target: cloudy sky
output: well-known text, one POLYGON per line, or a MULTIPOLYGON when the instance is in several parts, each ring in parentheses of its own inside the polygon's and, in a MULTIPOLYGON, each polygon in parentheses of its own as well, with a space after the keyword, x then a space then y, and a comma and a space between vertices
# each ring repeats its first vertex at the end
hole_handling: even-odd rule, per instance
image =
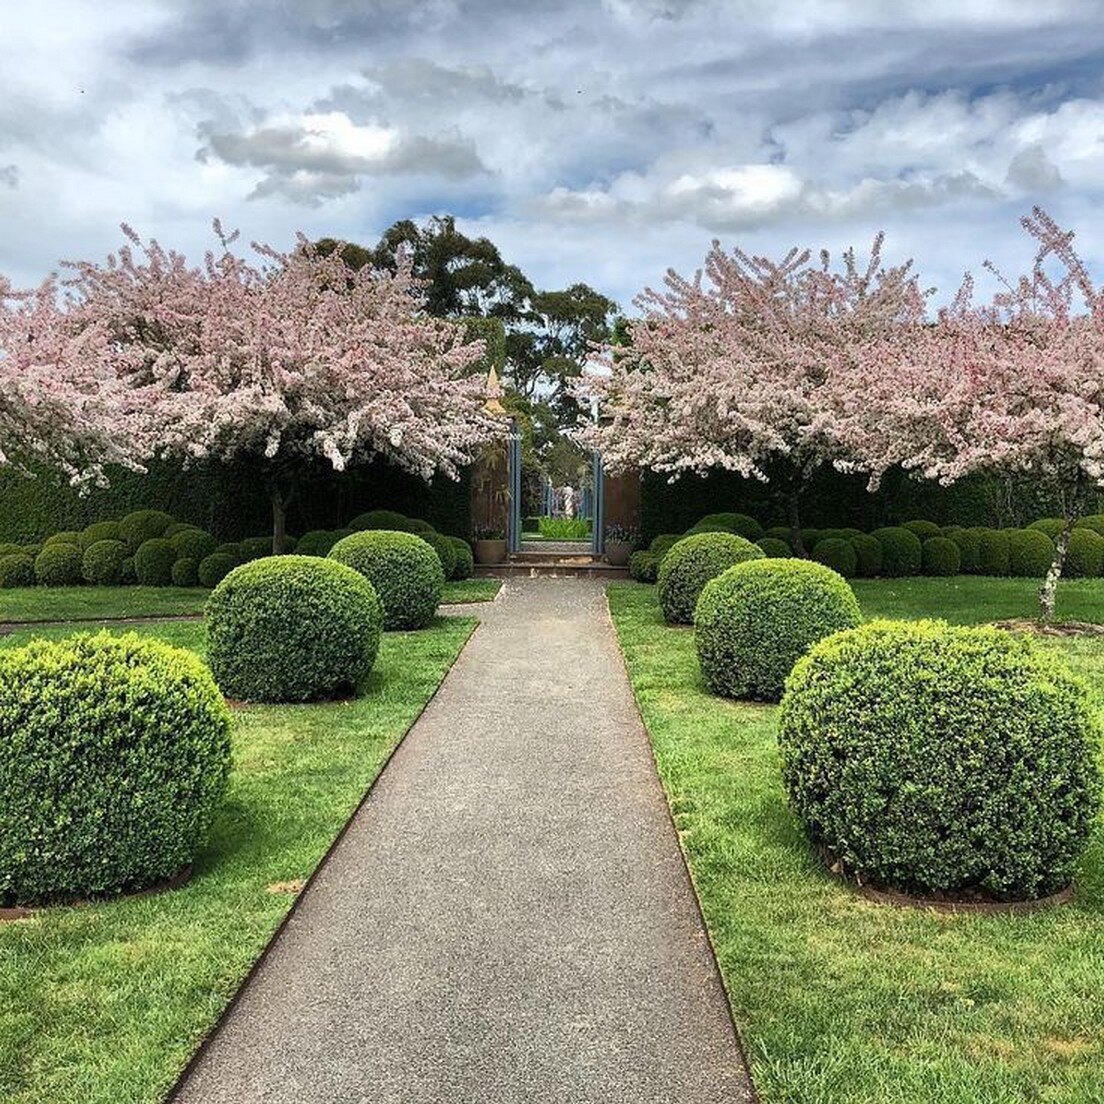
POLYGON ((297 230, 370 243, 395 219, 453 211, 469 234, 487 234, 543 287, 586 280, 625 304, 669 266, 693 270, 712 238, 773 254, 797 244, 836 249, 886 229, 889 260, 914 256, 926 282, 947 289, 987 257, 1015 271, 1031 258, 1016 219, 1037 202, 1077 231, 1083 252, 1104 276, 1104 3, 1071 0, 569 0, 87 0, 10 0, 0 42, 0 270, 21 284, 38 280, 62 258, 101 257, 118 243, 121 220, 199 258, 215 215, 250 238, 286 245, 297 230))

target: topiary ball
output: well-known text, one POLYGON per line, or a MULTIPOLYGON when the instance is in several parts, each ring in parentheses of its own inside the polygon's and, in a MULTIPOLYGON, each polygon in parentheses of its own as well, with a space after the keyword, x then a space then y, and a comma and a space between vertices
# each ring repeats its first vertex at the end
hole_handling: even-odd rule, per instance
POLYGON ((695 612, 695 641, 703 676, 711 692, 728 697, 772 701, 781 696, 785 679, 796 661, 816 642, 835 632, 861 624, 862 616, 856 597, 842 576, 818 562, 790 559, 748 561, 731 568, 705 584, 695 612))
POLYGON ((1043 578, 1051 566, 1055 553, 1055 544, 1043 529, 1029 529, 1007 531, 1009 546, 1009 574, 1014 577, 1043 578))
POLYGON ((822 530, 815 528, 802 528, 800 533, 806 554, 813 548, 821 536, 822 530))
POLYGON ((1087 578, 1095 578, 1100 576, 1104 570, 1104 540, 1094 530, 1087 528, 1074 528, 1070 535, 1065 561, 1063 567, 1063 575, 1072 578, 1082 577, 1087 578))
POLYGON ((922 553, 922 571, 925 576, 942 577, 956 576, 960 571, 961 553, 957 544, 950 539, 942 536, 933 536, 923 540, 922 553))
POLYGON ((874 578, 881 574, 883 561, 883 555, 881 543, 873 535, 861 533, 850 538, 850 542, 856 553, 856 576, 863 578, 874 578))
POLYGON ((1096 759, 1102 733, 1082 682, 1028 639, 988 628, 954 627, 941 622, 888 622, 883 620, 827 638, 797 663, 787 682, 778 724, 784 779, 791 803, 813 840, 862 882, 916 894, 982 894, 999 899, 1036 898, 1068 886, 1100 805, 1100 775, 1096 759))
POLYGON ((178 557, 192 559, 198 562, 217 550, 219 541, 211 534, 198 528, 184 530, 179 532, 170 538, 178 557))
POLYGON ((128 548, 122 540, 104 539, 89 545, 82 555, 82 577, 88 584, 100 586, 114 586, 120 584, 122 565, 128 556, 128 548))
POLYGON ((331 698, 357 689, 375 662, 382 632, 383 608, 374 588, 362 574, 334 560, 300 555, 289 555, 258 560, 235 568, 215 587, 206 604, 210 664, 217 683, 228 697, 251 701, 300 702, 331 698))
POLYGON ((1007 533, 1002 530, 982 527, 976 530, 978 542, 976 573, 985 576, 1003 577, 1009 575, 1010 563, 1010 551, 1007 533))
POLYGON ((128 557, 122 561, 120 568, 120 576, 119 581, 120 585, 133 585, 137 584, 137 574, 133 557, 128 557))
POLYGON ((854 577, 857 572, 858 557, 856 550, 850 540, 842 537, 822 537, 817 543, 811 554, 812 560, 829 568, 845 578, 854 577))
POLYGON ((248 560, 267 557, 272 555, 273 541, 271 535, 267 536, 249 537, 238 542, 248 560))
POLYGON ((100 541, 124 541, 123 533, 121 524, 116 521, 101 521, 89 525, 80 534, 80 547, 85 551, 94 544, 100 541))
POLYGON ((1061 518, 1043 518, 1031 523, 1027 528, 1033 531, 1040 531, 1049 537, 1053 542, 1065 527, 1065 521, 1061 518))
POLYGON ((404 515, 396 511, 381 509, 363 513, 352 519, 348 527, 355 531, 378 530, 407 531, 410 520, 404 515))
POLYGON ((764 534, 763 526, 754 518, 744 513, 732 512, 723 512, 708 515, 700 520, 695 527, 699 529, 703 526, 715 526, 750 540, 755 541, 764 534))
POLYGON ((788 526, 772 526, 765 529, 764 536, 784 541, 788 545, 792 545, 792 529, 788 526))
POLYGON ((6 589, 32 586, 36 582, 34 560, 26 554, 16 553, 0 556, 0 588, 6 589))
POLYGON ((199 583, 198 571, 199 561, 190 557, 181 557, 173 563, 171 571, 171 580, 173 586, 186 588, 197 587, 199 583))
POLYGON ((445 580, 451 579, 456 568, 456 552, 450 538, 436 532, 423 534, 423 539, 432 546, 440 561, 445 580))
POLYGON ((201 528, 193 523, 187 522, 174 521, 159 535, 168 539, 170 539, 179 533, 188 530, 195 530, 201 528))
POLYGON ((28 550, 26 546, 10 542, 0 542, 0 557, 12 555, 31 555, 37 555, 37 550, 32 554, 28 550))
POLYGON ((456 564, 450 577, 454 580, 462 580, 470 578, 474 571, 474 559, 471 545, 465 540, 458 537, 448 537, 456 554, 456 564))
POLYGON ((209 671, 194 654, 133 633, 121 636, 80 634, 57 642, 42 640, 0 653, 0 905, 43 904, 143 889, 172 877, 192 862, 203 845, 226 787, 230 764, 230 716, 209 671))
POLYGON ((73 586, 83 583, 81 550, 76 544, 60 543, 48 543, 36 557, 34 563, 35 580, 39 585, 50 586, 73 586))
POLYGON ((930 521, 917 519, 903 522, 900 527, 907 529, 919 538, 922 542, 930 538, 942 535, 940 526, 930 521))
POLYGON ((656 582, 658 570, 658 556, 653 552, 641 550, 631 554, 628 563, 630 577, 639 582, 651 584, 656 582))
POLYGON ((216 552, 209 555, 199 562, 197 574, 199 585, 208 588, 216 587, 235 567, 239 566, 239 562, 230 554, 216 552))
POLYGON ((1078 520, 1076 524, 1076 528, 1084 528, 1095 532, 1099 535, 1104 536, 1104 514, 1091 514, 1083 517, 1078 520))
POLYGON ((164 538, 154 538, 144 542, 138 549, 134 557, 137 579, 140 585, 158 587, 169 586, 172 582, 172 566, 179 557, 172 541, 164 538))
POLYGON ((885 527, 874 531, 871 535, 879 542, 882 552, 882 563, 881 574, 887 577, 905 577, 919 574, 922 564, 922 545, 920 539, 912 532, 902 527, 885 527))
POLYGON ((372 583, 382 603, 384 614, 384 628, 388 630, 422 628, 429 624, 441 599, 445 577, 439 558, 433 548, 421 537, 408 533, 384 530, 370 530, 356 533, 339 541, 330 552, 329 557, 358 571, 372 583))
POLYGON ((57 544, 63 544, 81 547, 81 533, 74 530, 72 531, 63 531, 55 533, 48 537, 43 543, 43 548, 57 544))
POLYGON ((785 541, 770 537, 765 536, 760 538, 755 542, 758 546, 768 558, 789 558, 793 556, 792 550, 789 544, 785 541))
POLYGON ((705 584, 729 568, 747 560, 765 558, 763 551, 756 545, 746 539, 727 532, 706 532, 685 537, 672 547, 662 559, 657 576, 658 596, 665 620, 670 624, 692 624, 696 604, 705 584))
POLYGON ((671 548, 683 538, 684 534, 674 534, 664 533, 656 536, 650 543, 647 550, 655 554, 658 561, 662 561, 663 558, 671 548))
POLYGON ((849 541, 856 536, 861 536, 863 531, 853 528, 836 528, 832 529, 825 529, 817 531, 816 539, 811 547, 806 550, 811 551, 822 542, 829 539, 836 540, 844 540, 849 541))
POLYGON ((225 554, 231 556, 237 564, 246 562, 247 558, 245 551, 240 543, 236 542, 225 542, 216 547, 215 552, 225 554))
POLYGON ((959 548, 960 554, 960 572, 966 574, 979 574, 979 558, 981 542, 978 529, 964 529, 951 534, 948 539, 953 540, 959 548))
POLYGON ((170 515, 162 511, 153 509, 143 509, 128 514, 119 522, 122 537, 132 552, 136 553, 138 548, 147 541, 162 537, 174 520, 170 515))
POLYGON ((301 555, 325 557, 339 538, 337 531, 323 530, 314 530, 306 532, 299 540, 295 550, 301 555))

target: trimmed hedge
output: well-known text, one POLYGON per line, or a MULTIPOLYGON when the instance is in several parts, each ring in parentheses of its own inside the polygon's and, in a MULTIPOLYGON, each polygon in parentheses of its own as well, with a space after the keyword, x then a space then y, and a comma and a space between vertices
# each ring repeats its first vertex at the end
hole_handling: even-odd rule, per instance
POLYGON ((83 582, 82 567, 82 553, 77 545, 65 543, 45 545, 34 561, 34 570, 36 582, 41 585, 50 586, 74 586, 83 582))
POLYGON ((91 544, 85 551, 82 558, 82 577, 88 584, 100 586, 112 586, 121 584, 122 563, 128 556, 127 546, 122 540, 112 539, 103 539, 91 544))
POLYGON ((354 531, 377 530, 408 531, 409 519, 405 515, 392 510, 378 509, 363 513, 353 518, 348 527, 354 531))
POLYGON ((440 560, 433 548, 421 537, 409 533, 384 530, 369 530, 356 533, 339 541, 330 552, 329 557, 358 571, 372 583, 383 605, 385 630, 424 628, 432 619, 441 598, 445 579, 440 560))
POLYGON ((1097 578, 1104 572, 1104 538, 1100 537, 1092 528, 1076 528, 1071 532, 1063 569, 1063 576, 1071 578, 1097 578))
POLYGON ((817 543, 811 554, 812 560, 829 568, 845 578, 850 578, 856 576, 858 561, 857 551, 849 539, 842 537, 822 537, 817 543))
POLYGON ((985 576, 1003 577, 1009 575, 1010 565, 1010 551, 1007 533, 1000 529, 980 528, 976 530, 979 542, 978 547, 976 573, 985 576))
POLYGON ((200 529, 190 529, 179 532, 170 539, 179 557, 184 558, 194 559, 197 563, 216 551, 219 543, 214 536, 200 529))
POLYGON ((1065 521, 1061 518, 1043 518, 1031 523, 1027 528, 1033 531, 1037 530, 1042 532, 1053 541, 1057 539, 1058 536, 1065 527, 1065 521))
POLYGON ((1022 530, 1008 530, 1009 552, 1009 574, 1014 577, 1043 578, 1051 566, 1055 553, 1055 546, 1053 541, 1044 530, 1030 528, 1022 530))
POLYGON ((752 560, 733 567, 706 583, 696 607, 694 624, 697 653, 706 684, 713 693, 728 697, 772 701, 781 697, 784 681, 795 663, 814 643, 833 633, 861 624, 862 617, 857 599, 843 577, 822 564, 793 558, 781 560, 752 560))
POLYGON ((656 553, 649 551, 641 550, 631 554, 628 561, 629 573, 632 578, 637 581, 651 584, 656 582, 659 563, 656 553))
POLYGON ((920 540, 914 533, 902 527, 885 527, 874 531, 871 535, 880 543, 882 554, 881 574, 887 577, 904 577, 918 574, 922 566, 922 545, 920 540))
POLYGON ((461 537, 448 537, 447 539, 452 543, 456 556, 455 566, 450 577, 454 580, 462 580, 470 578, 474 571, 474 559, 471 545, 461 537))
POLYGON ((203 844, 226 787, 230 766, 230 716, 210 673, 194 654, 133 633, 122 636, 81 634, 58 642, 42 640, 0 653, 0 905, 51 903, 142 889, 170 878, 193 861, 203 844))
POLYGON ((790 546, 787 542, 774 538, 765 536, 760 538, 755 542, 768 558, 789 558, 794 555, 790 546))
POLYGON ((902 522, 900 527, 908 530, 918 537, 922 542, 928 539, 942 535, 941 527, 933 522, 919 519, 902 522))
POLYGON ((683 534, 676 534, 664 533, 657 536, 651 541, 647 550, 656 555, 659 561, 683 538, 683 534))
POLYGON ((272 555, 273 542, 271 535, 266 536, 248 537, 238 542, 248 560, 268 557, 272 555))
POLYGON ((792 543, 792 529, 788 526, 770 526, 764 532, 764 536, 783 541, 790 547, 792 543))
POLYGON ((842 632, 818 644, 796 665, 787 683, 778 722, 784 781, 793 807, 813 840, 862 882, 913 893, 982 894, 999 899, 1036 898, 1068 886, 1099 809, 1101 781, 1096 759, 1102 734, 1083 683, 1029 640, 992 629, 955 627, 939 622, 882 622, 842 632))
POLYGON ((74 531, 63 531, 52 534, 43 541, 43 548, 58 544, 64 544, 81 547, 81 533, 74 531))
POLYGON ((125 541, 121 524, 115 521, 103 521, 90 524, 80 533, 80 547, 85 551, 94 544, 103 541, 125 541))
POLYGON ((300 555, 289 555, 258 560, 235 568, 216 586, 206 604, 210 664, 218 685, 229 698, 264 702, 313 701, 356 691, 371 669, 379 649, 383 618, 382 605, 371 583, 358 572, 334 560, 300 555))
POLYGON ((195 587, 199 585, 199 578, 198 573, 199 561, 191 557, 182 557, 173 563, 171 571, 171 580, 173 585, 179 587, 195 587))
POLYGON ((297 543, 296 552, 300 555, 323 557, 327 556, 330 550, 340 537, 336 531, 326 530, 313 530, 304 534, 297 543))
POLYGON ((661 560, 657 578, 659 597, 665 620, 669 623, 692 623, 696 604, 703 588, 707 582, 730 567, 747 560, 765 558, 763 551, 756 545, 746 539, 727 532, 714 532, 690 535, 679 541, 661 560))
POLYGON ((933 536, 923 540, 922 551, 922 566, 923 574, 928 576, 943 577, 955 576, 959 573, 961 561, 961 553, 957 544, 949 538, 941 536, 933 536))
POLYGON ((1076 527, 1088 529, 1104 537, 1104 514, 1090 514, 1079 519, 1076 523, 1076 527))
POLYGON ((134 557, 128 557, 122 561, 120 568, 120 585, 133 585, 137 583, 137 574, 135 566, 134 557))
POLYGON ((703 525, 714 525, 750 540, 755 541, 764 534, 764 528, 756 519, 746 514, 737 512, 723 512, 706 515, 695 524, 694 528, 698 528, 703 525))
POLYGON ((960 551, 960 571, 965 574, 978 574, 979 560, 981 542, 978 529, 964 529, 949 535, 948 539, 954 540, 960 551))
POLYGON ((0 556, 0 589, 6 589, 33 586, 36 580, 34 559, 25 554, 17 553, 0 556))
POLYGON ((238 564, 246 562, 247 558, 245 551, 241 544, 237 542, 225 542, 216 547, 215 552, 230 555, 235 561, 238 564))
POLYGON ((860 534, 850 538, 850 542, 855 550, 857 562, 856 575, 863 578, 872 578, 877 576, 882 572, 883 558, 882 546, 878 539, 868 534, 860 534))
POLYGON ((163 538, 154 538, 145 541, 138 549, 134 556, 136 574, 140 585, 159 587, 168 586, 172 584, 172 566, 179 557, 171 540, 163 538))
POLYGON ((239 563, 234 557, 227 553, 214 552, 199 562, 197 576, 200 585, 207 588, 212 588, 218 585, 239 563))
POLYGON ((174 518, 164 511, 153 509, 145 509, 132 512, 123 517, 120 523, 121 536, 135 555, 140 546, 150 540, 162 537, 170 525, 174 523, 174 518))
POLYGON ((433 548, 439 558, 444 576, 446 580, 451 579, 456 567, 456 551, 451 542, 451 538, 435 532, 423 534, 423 539, 433 548))

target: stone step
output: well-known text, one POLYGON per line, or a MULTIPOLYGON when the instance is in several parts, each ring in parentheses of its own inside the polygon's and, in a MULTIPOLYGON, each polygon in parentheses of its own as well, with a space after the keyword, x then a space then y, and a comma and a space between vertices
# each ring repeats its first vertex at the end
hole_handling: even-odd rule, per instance
POLYGON ((475 565, 474 576, 480 578, 511 578, 544 576, 559 577, 580 577, 604 579, 625 579, 629 578, 627 568, 614 566, 602 561, 578 562, 573 558, 559 560, 551 559, 532 561, 515 559, 498 565, 475 565))

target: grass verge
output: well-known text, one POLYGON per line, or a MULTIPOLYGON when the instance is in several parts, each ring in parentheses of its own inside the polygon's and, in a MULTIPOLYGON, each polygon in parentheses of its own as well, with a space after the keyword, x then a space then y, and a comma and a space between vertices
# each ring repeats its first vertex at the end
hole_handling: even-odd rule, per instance
MULTIPOLYGON (((826 874, 787 808, 780 780, 774 707, 727 702, 708 695, 700 678, 691 632, 664 627, 653 587, 619 584, 608 588, 611 611, 740 1030, 765 1104, 1018 1104, 1025 1102, 1099 1103, 1104 1052, 1104 833, 1098 833, 1080 871, 1075 904, 1026 917, 952 916, 872 905, 826 874)), ((1023 614, 993 608, 1020 599, 999 580, 971 580, 964 599, 959 580, 908 580, 855 586, 868 615, 939 616, 968 621, 1023 614)), ((1104 641, 1047 640, 1099 689, 1104 666, 1104 641)), ((1104 606, 1104 584, 1066 584, 1064 616, 1089 620, 1088 611, 1104 606)))
POLYGON ((458 604, 490 601, 494 600, 502 585, 501 579, 471 579, 446 582, 442 598, 442 604, 458 604))
POLYGON ((125 587, 84 587, 37 587, 0 589, 0 622, 19 622, 111 619, 150 616, 166 616, 201 613, 208 594, 207 589, 191 588, 129 586, 125 587))
MULTIPOLYGON (((362 696, 351 702, 302 706, 254 706, 235 711, 234 766, 229 795, 191 881, 183 888, 157 896, 77 908, 47 910, 30 919, 0 924, 0 1099, 7 1104, 134 1104, 159 1102, 292 905, 296 895, 397 744, 436 689, 475 627, 471 618, 438 618, 426 631, 385 634, 377 662, 362 696)), ((142 626, 139 631, 204 654, 206 641, 201 623, 142 626)), ((13 646, 34 635, 65 636, 71 629, 25 630, 5 639, 0 646, 13 646)))

